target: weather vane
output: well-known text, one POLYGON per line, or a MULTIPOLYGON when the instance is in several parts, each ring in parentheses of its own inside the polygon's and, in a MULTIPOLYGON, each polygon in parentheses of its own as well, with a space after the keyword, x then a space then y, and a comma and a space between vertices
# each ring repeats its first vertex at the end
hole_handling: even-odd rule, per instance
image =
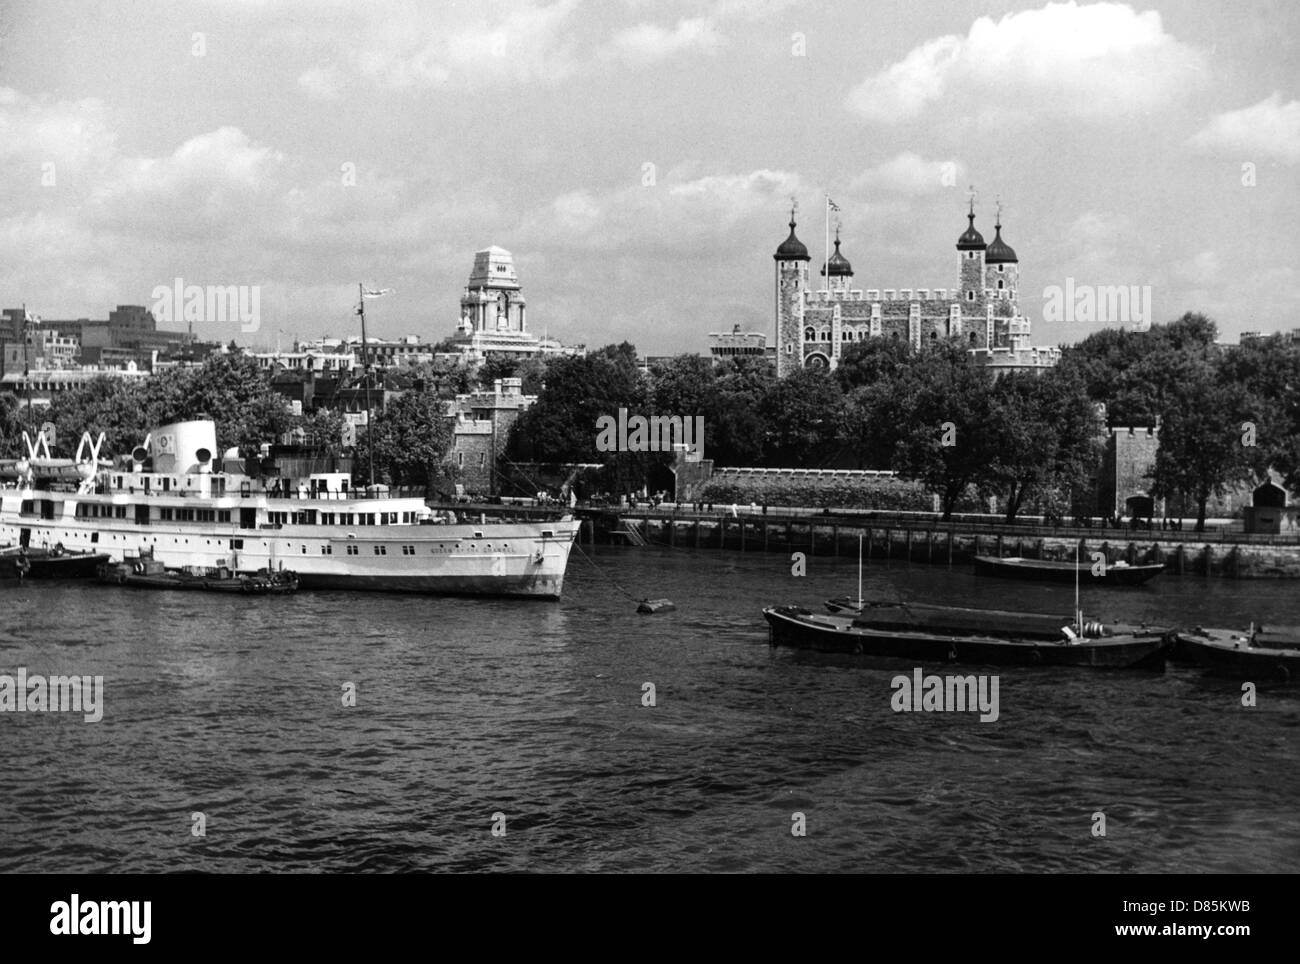
POLYGON ((969 185, 968 194, 971 215, 973 213, 973 206, 976 196, 976 192, 973 185, 969 185))

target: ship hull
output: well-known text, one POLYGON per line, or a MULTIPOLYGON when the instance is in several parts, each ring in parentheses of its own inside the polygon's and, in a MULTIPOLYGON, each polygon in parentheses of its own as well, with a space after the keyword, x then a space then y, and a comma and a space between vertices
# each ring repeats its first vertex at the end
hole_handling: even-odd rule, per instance
POLYGON ((924 630, 874 629, 854 624, 853 618, 821 615, 789 606, 764 608, 771 644, 873 657, 1004 666, 1062 666, 1119 669, 1163 670, 1165 655, 1171 643, 1164 634, 1154 633, 1087 639, 1073 645, 1041 639, 998 638, 924 630))
POLYGON ((168 568, 227 566, 242 574, 264 569, 290 569, 297 573, 302 589, 333 589, 383 592, 514 597, 553 600, 561 597, 568 559, 580 522, 570 520, 535 523, 494 523, 445 525, 353 526, 345 530, 306 526, 248 529, 225 527, 134 526, 127 523, 97 526, 76 518, 58 521, 0 519, 0 542, 24 542, 32 546, 62 544, 69 550, 97 550, 116 562, 147 552, 168 568))
POLYGON ((1128 565, 1109 565, 1100 573, 1094 574, 1091 564, 1076 564, 1071 562, 1028 559, 1016 557, 997 557, 975 556, 975 571, 977 575, 1040 581, 1073 583, 1077 581, 1087 586, 1126 587, 1139 586, 1160 575, 1164 567, 1158 564, 1128 565))

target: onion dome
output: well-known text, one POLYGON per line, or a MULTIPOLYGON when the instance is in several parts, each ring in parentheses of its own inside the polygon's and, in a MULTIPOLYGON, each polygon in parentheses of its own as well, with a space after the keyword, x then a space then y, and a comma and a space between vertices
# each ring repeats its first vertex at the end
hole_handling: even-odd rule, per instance
POLYGON ((824 265, 821 273, 824 277, 828 274, 833 277, 842 276, 852 276, 853 272, 850 262, 840 253, 840 241, 837 234, 834 244, 834 253, 830 256, 828 265, 824 265))
POLYGON ((956 246, 958 251, 977 250, 983 250, 987 247, 982 236, 974 227, 974 216, 973 211, 968 214, 969 225, 959 238, 956 246))
POLYGON ((789 236, 778 248, 774 256, 776 261, 791 261, 796 260, 811 261, 806 246, 798 240, 795 234, 796 223, 792 214, 791 221, 789 222, 790 232, 789 236))
POLYGON ((985 264, 1018 263, 1018 259, 1014 250, 1000 238, 1000 220, 995 226, 995 239, 987 247, 985 259, 985 264))

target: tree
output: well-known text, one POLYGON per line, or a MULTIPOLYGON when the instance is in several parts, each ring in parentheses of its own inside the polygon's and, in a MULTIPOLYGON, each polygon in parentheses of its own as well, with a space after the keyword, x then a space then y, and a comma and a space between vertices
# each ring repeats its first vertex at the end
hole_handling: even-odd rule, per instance
POLYGON ((339 453, 342 449, 343 428, 345 420, 340 413, 324 409, 307 412, 295 418, 294 430, 301 432, 302 444, 308 448, 334 455, 339 453))
POLYGON ((902 339, 871 338, 866 340, 852 342, 843 352, 834 375, 846 395, 858 388, 871 386, 883 381, 891 381, 904 374, 914 361, 914 352, 909 341, 902 339))
POLYGON ((54 451, 61 457, 73 457, 83 433, 89 432, 94 439, 102 432, 106 438, 101 457, 130 453, 134 447, 141 444, 151 427, 147 410, 147 386, 138 381, 121 379, 103 375, 55 396, 41 421, 48 419, 56 425, 57 444, 54 451))
POLYGON ((919 355, 906 340, 899 339, 873 339, 853 343, 842 356, 836 375, 845 393, 844 416, 840 429, 840 438, 855 455, 859 467, 882 470, 893 468, 895 452, 906 433, 911 416, 909 393, 915 389, 915 371, 919 355))
POLYGON ((789 466, 810 467, 824 463, 835 451, 835 443, 839 435, 844 402, 838 381, 822 370, 802 368, 774 383, 766 394, 761 407, 763 418, 768 427, 768 447, 764 458, 768 463, 789 466))
POLYGON ((1089 467, 1099 455, 1102 426, 1095 407, 1086 394, 1081 380, 1068 374, 1056 378, 1053 373, 1038 375, 1028 372, 1013 372, 996 379, 992 388, 990 425, 992 458, 988 480, 1004 496, 1006 521, 1012 524, 1030 494, 1044 496, 1067 489, 1086 476, 1089 467))
POLYGON ((144 406, 150 427, 183 420, 210 418, 216 422, 218 448, 221 453, 232 447, 249 451, 286 433, 293 426, 293 418, 287 401, 272 389, 270 372, 260 368, 251 356, 228 354, 212 356, 201 367, 166 369, 145 381, 144 406))
POLYGON ((767 428, 761 415, 763 400, 777 381, 774 367, 767 359, 737 356, 720 363, 715 373, 715 400, 706 422, 708 444, 706 455, 720 466, 749 466, 763 464, 767 428))
POLYGON ((14 395, 7 393, 0 393, 0 452, 7 457, 11 454, 25 457, 27 453, 21 450, 21 438, 24 426, 18 401, 14 395))
POLYGON ((439 481, 443 461, 452 444, 452 422, 445 414, 445 402, 431 391, 406 391, 390 402, 381 413, 375 416, 369 428, 360 433, 356 447, 353 474, 357 481, 367 481, 370 448, 373 444, 376 480, 399 486, 429 487, 439 481))
POLYGON ((1284 340, 1279 334, 1265 339, 1255 339, 1229 349, 1220 358, 1220 377, 1226 383, 1240 385, 1250 396, 1249 413, 1246 419, 1255 436, 1255 444, 1247 447, 1246 453, 1256 479, 1264 479, 1271 467, 1280 472, 1285 486, 1293 491, 1300 486, 1300 344, 1284 340))
POLYGON ((894 467, 903 478, 919 481, 940 496, 944 521, 949 520, 957 501, 969 486, 984 487, 992 481, 994 435, 991 431, 991 379, 988 368, 971 364, 966 349, 954 339, 931 346, 918 353, 906 376, 901 380, 899 399, 905 427, 894 451, 894 467))
POLYGON ((634 348, 630 360, 623 346, 611 346, 582 356, 568 356, 554 359, 548 366, 546 387, 531 408, 519 417, 511 432, 509 450, 513 459, 590 463, 604 460, 596 449, 597 421, 602 415, 617 418, 619 407, 628 409, 629 413, 644 412, 647 399, 646 386, 636 366, 634 348))
POLYGON ((1241 428, 1243 416, 1250 408, 1250 397, 1241 385, 1229 381, 1208 361, 1191 370, 1178 386, 1164 411, 1154 474, 1153 495, 1159 498, 1181 493, 1191 498, 1197 505, 1196 531, 1203 531, 1210 496, 1222 495, 1231 484, 1247 479, 1250 474, 1250 463, 1241 428))
POLYGON ((1164 410, 1176 387, 1187 375, 1191 367, 1214 355, 1217 330, 1214 322, 1202 315, 1190 312, 1171 324, 1154 326, 1147 331, 1135 332, 1118 329, 1105 329, 1064 350, 1057 371, 1063 375, 1080 378, 1093 402, 1106 403, 1108 420, 1113 425, 1153 425, 1157 416, 1164 410))

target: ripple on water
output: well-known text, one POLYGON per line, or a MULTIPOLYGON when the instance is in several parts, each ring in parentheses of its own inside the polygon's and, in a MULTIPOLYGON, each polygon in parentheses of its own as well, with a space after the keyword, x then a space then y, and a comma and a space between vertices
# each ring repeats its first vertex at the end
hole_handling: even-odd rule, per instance
MULTIPOLYGON (((219 596, 185 600, 56 585, 2 592, 8 615, 0 632, 0 671, 73 672, 105 676, 105 720, 97 725, 45 715, 1 715, 8 779, 6 818, 0 822, 0 869, 169 872, 681 871, 1202 872, 1300 869, 1299 691, 1263 687, 1255 709, 1240 707, 1240 686, 1176 668, 1163 675, 1001 670, 997 723, 962 714, 892 713, 890 680, 913 667, 768 648, 759 610, 773 601, 815 601, 856 588, 856 561, 819 558, 806 579, 792 580, 780 556, 599 550, 593 554, 622 583, 675 601, 677 612, 639 617, 602 575, 575 563, 561 603, 420 598, 320 592, 243 608, 219 596), (1108 837, 1090 834, 1096 811, 1106 813, 1108 837), (193 812, 206 814, 206 837, 191 835, 193 812), (793 814, 804 814, 808 837, 791 836, 793 814), (356 684, 356 707, 341 704, 346 681, 356 684), (493 837, 494 814, 505 816, 506 836, 493 837), (654 706, 642 703, 647 681, 655 685, 654 706)), ((1300 623, 1297 596, 1243 599, 1225 582, 1165 579, 1151 588, 1084 601, 1117 617, 1247 622, 1264 600, 1277 623, 1300 623)), ((983 603, 987 589, 964 570, 867 564, 868 592, 983 603)), ((1038 586, 1024 599, 1069 612, 1073 593, 1038 586)))

